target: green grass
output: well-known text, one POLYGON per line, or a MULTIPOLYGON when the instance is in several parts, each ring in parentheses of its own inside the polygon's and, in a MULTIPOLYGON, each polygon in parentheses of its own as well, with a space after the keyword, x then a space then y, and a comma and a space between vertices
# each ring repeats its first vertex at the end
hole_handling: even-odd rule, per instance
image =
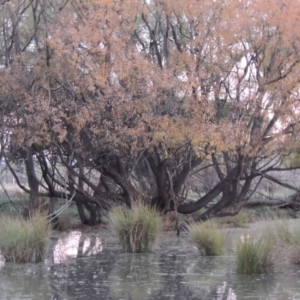
POLYGON ((6 216, 1 216, 0 221, 0 251, 6 262, 22 263, 31 262, 38 262, 42 260, 46 250, 51 231, 51 228, 48 221, 45 216, 38 214, 28 220, 26 220, 20 217, 6 216))
POLYGON ((276 235, 279 241, 283 243, 284 244, 298 244, 300 247, 300 240, 299 229, 297 233, 295 230, 292 230, 286 221, 280 221, 275 224, 276 231, 276 235))
POLYGON ((298 228, 291 228, 288 223, 287 221, 281 221, 276 224, 276 234, 281 250, 282 259, 287 258, 289 262, 299 265, 300 263, 300 229, 298 228))
POLYGON ((113 232, 118 238, 122 246, 123 252, 140 253, 150 252, 162 227, 162 218, 159 212, 152 208, 141 203, 137 203, 130 209, 122 207, 116 207, 111 210, 108 215, 107 220, 113 232))
POLYGON ((218 230, 218 223, 212 221, 208 221, 203 223, 195 223, 188 226, 188 231, 190 236, 192 240, 199 250, 204 252, 204 255, 213 256, 222 255, 225 238, 225 234, 218 230))
POLYGON ((257 240, 253 237, 248 235, 244 235, 237 244, 236 249, 236 258, 237 272, 241 274, 258 274, 265 273, 269 271, 273 264, 273 252, 275 244, 274 237, 271 235, 264 234, 257 240))

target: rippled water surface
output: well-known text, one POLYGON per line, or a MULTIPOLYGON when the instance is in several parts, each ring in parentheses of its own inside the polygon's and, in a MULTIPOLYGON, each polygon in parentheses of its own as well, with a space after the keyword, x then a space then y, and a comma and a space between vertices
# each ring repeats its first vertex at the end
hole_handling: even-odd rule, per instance
MULTIPOLYGON (((68 233, 56 234, 52 237, 48 256, 45 262, 37 265, 32 264, 16 265, 0 262, 0 299, 129 299, 133 300, 144 299, 224 299, 228 300, 243 299, 300 299, 300 267, 283 266, 275 270, 272 274, 255 276, 239 275, 235 272, 234 241, 244 234, 244 229, 231 229, 228 234, 228 242, 226 255, 217 258, 200 256, 198 251, 183 234, 178 237, 172 232, 166 233, 160 238, 159 245, 152 254, 122 254, 115 239, 111 237, 108 231, 102 229, 88 232, 73 231, 68 233)), ((249 231, 259 231, 261 226, 256 224, 249 231)), ((294 224, 299 226, 299 220, 294 224)))

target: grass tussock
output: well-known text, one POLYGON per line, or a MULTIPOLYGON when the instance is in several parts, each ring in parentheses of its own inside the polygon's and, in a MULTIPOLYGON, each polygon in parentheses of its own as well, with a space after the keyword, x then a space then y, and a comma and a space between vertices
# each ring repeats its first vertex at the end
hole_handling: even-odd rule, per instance
POLYGON ((22 263, 33 262, 40 262, 43 258, 51 232, 51 227, 46 217, 43 215, 36 214, 36 215, 27 220, 21 217, 1 216, 0 221, 0 251, 6 262, 22 263))
POLYGON ((294 231, 293 232, 287 222, 283 221, 279 221, 281 222, 277 222, 276 227, 276 235, 278 239, 281 243, 289 245, 292 244, 296 244, 300 242, 300 239, 297 239, 297 236, 294 231))
POLYGON ((188 231, 190 236, 192 240, 200 251, 203 251, 203 255, 212 256, 222 255, 223 251, 224 241, 225 243, 225 237, 224 233, 218 230, 218 224, 213 221, 209 221, 202 223, 195 223, 188 226, 188 231))
POLYGON ((162 227, 162 218, 159 212, 153 208, 152 208, 141 203, 137 203, 130 209, 122 207, 115 207, 108 215, 107 220, 112 230, 121 243, 124 252, 141 253, 150 252, 162 227))
POLYGON ((297 228, 291 228, 287 222, 283 221, 276 223, 276 234, 280 247, 282 255, 282 258, 287 258, 290 263, 298 265, 300 264, 300 230, 297 228))
POLYGON ((273 253, 275 242, 273 236, 268 236, 265 234, 256 240, 252 236, 246 235, 242 236, 237 244, 236 249, 236 258, 237 272, 241 274, 260 274, 265 273, 269 271, 273 265, 273 253))

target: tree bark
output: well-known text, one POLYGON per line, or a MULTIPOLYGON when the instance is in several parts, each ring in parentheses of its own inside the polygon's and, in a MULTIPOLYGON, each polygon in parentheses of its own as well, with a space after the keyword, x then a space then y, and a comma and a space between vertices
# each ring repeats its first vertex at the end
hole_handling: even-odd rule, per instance
POLYGON ((182 204, 177 207, 177 209, 178 213, 185 214, 190 214, 199 210, 204 207, 226 189, 233 179, 235 175, 236 171, 236 168, 231 171, 231 172, 224 180, 220 182, 210 191, 204 196, 196 201, 191 203, 182 204))
POLYGON ((29 211, 32 212, 35 210, 39 209, 40 204, 39 197, 38 192, 39 194, 39 182, 36 176, 34 163, 33 156, 33 152, 31 148, 27 148, 29 149, 22 151, 24 160, 25 162, 26 172, 28 180, 28 184, 30 189, 29 206, 29 211))

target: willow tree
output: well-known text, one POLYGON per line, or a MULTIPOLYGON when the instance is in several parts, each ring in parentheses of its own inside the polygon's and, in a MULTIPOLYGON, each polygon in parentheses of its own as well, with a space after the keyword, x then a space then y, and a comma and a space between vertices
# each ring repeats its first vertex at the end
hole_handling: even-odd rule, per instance
POLYGON ((264 176, 278 166, 281 158, 297 144, 297 129, 298 73, 298 33, 295 24, 298 17, 299 4, 283 5, 277 1, 252 1, 245 4, 238 1, 228 1, 224 3, 190 1, 170 3, 166 1, 91 1, 71 2, 62 6, 47 25, 46 35, 38 39, 42 45, 20 53, 1 72, 1 97, 9 106, 2 107, 2 143, 3 155, 13 154, 13 158, 22 155, 27 163, 35 157, 38 163, 30 165, 41 170, 42 180, 35 180, 35 187, 22 187, 32 194, 61 198, 63 193, 74 197, 83 222, 95 223, 113 203, 125 203, 129 208, 134 200, 141 199, 159 207, 164 211, 177 209, 179 213, 188 214, 200 209, 222 195, 221 199, 204 214, 203 218, 222 213, 227 208, 236 213, 248 200, 250 187, 254 178, 264 176), (212 190, 194 203, 184 203, 186 196, 185 182, 191 172, 208 161, 213 163, 220 181, 212 190))

